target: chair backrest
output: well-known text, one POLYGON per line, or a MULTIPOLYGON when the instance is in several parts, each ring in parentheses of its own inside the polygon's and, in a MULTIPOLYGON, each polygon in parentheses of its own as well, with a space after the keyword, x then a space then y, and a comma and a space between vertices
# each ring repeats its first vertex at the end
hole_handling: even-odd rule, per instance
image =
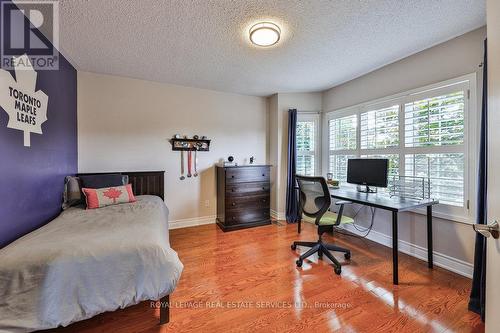
POLYGON ((325 178, 321 177, 313 177, 296 175, 296 179, 299 187, 299 204, 302 213, 312 218, 316 218, 317 225, 320 217, 321 218, 329 208, 331 204, 331 196, 325 178))

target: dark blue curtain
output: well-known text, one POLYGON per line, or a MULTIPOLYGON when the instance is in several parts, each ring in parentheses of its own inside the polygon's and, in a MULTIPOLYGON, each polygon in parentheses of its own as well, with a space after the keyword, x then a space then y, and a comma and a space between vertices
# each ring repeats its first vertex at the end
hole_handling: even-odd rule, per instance
MULTIPOLYGON (((477 199, 477 218, 476 223, 481 224, 486 224, 487 186, 487 108, 487 43, 485 39, 484 46, 483 79, 483 88, 482 105, 479 156, 478 190, 477 199)), ((484 322, 485 310, 486 266, 486 240, 484 236, 477 234, 475 245, 474 268, 472 287, 468 309, 479 314, 484 322)))
POLYGON ((288 137, 287 180, 286 203, 286 219, 288 223, 295 223, 299 221, 299 213, 298 196, 296 188, 296 180, 295 176, 296 172, 296 139, 297 117, 297 109, 290 109, 288 113, 288 137))

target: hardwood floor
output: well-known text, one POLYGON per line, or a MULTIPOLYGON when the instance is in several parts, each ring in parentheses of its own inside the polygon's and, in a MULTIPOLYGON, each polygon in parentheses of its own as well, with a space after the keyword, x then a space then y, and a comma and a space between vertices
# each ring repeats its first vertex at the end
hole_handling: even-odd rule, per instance
MULTIPOLYGON (((400 286, 392 286, 391 249, 367 240, 340 235, 325 235, 324 240, 352 249, 352 260, 343 266, 341 276, 335 275, 328 259, 319 260, 314 256, 305 261, 301 269, 295 267, 295 261, 302 248, 292 251, 289 245, 295 240, 316 240, 315 226, 305 223, 301 235, 296 234, 296 225, 273 225, 224 233, 214 225, 172 230, 170 234, 171 245, 178 253, 185 267, 178 287, 171 296, 171 322, 163 327, 158 325, 159 311, 150 307, 150 301, 126 309, 104 314, 53 332, 142 332, 146 333, 191 332, 389 332, 484 332, 484 327, 478 315, 466 310, 471 280, 439 268, 430 271, 424 262, 404 254, 400 254, 400 286)), ((342 254, 335 253, 336 257, 344 263, 342 254)))

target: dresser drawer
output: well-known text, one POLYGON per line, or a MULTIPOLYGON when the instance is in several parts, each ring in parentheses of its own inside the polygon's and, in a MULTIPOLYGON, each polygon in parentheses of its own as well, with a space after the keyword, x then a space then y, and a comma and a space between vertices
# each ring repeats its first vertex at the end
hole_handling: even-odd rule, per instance
POLYGON ((228 185, 226 187, 226 196, 245 196, 249 195, 270 194, 270 186, 269 182, 265 182, 261 183, 257 182, 258 183, 244 183, 228 185))
POLYGON ((226 171, 226 184, 232 184, 250 182, 268 182, 270 178, 270 172, 269 168, 245 167, 241 167, 239 168, 228 168, 226 171))
POLYGON ((247 166, 217 166, 217 218, 216 223, 224 232, 267 225, 271 224, 270 213, 270 165, 249 165, 247 166))
POLYGON ((270 205, 270 197, 268 193, 263 195, 241 196, 236 196, 226 197, 225 206, 227 210, 250 209, 262 209, 266 208, 269 209, 270 205))
POLYGON ((249 210, 251 209, 243 210, 228 210, 225 215, 225 223, 233 225, 236 224, 241 224, 250 223, 258 221, 267 220, 270 218, 270 212, 269 207, 265 209, 255 209, 249 210))

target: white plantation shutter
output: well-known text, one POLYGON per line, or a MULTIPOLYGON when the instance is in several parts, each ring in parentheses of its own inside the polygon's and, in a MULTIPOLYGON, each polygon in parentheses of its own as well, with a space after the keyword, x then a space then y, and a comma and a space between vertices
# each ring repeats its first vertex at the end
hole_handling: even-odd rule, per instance
POLYGON ((296 174, 301 175, 310 176, 314 176, 315 174, 315 156, 313 155, 297 155, 296 170, 296 174))
POLYGON ((344 184, 347 180, 347 167, 348 159, 355 158, 357 157, 354 155, 340 155, 334 154, 336 155, 330 155, 329 162, 329 172, 333 173, 333 178, 339 181, 344 184))
POLYGON ((382 148, 395 147, 399 145, 399 106, 398 104, 385 108, 364 112, 360 114, 361 122, 360 129, 361 135, 360 139, 361 149, 378 149, 382 148))
POLYGON ((424 99, 405 104, 405 147, 421 147, 432 146, 455 145, 463 144, 464 140, 464 121, 465 91, 459 91, 448 94, 424 99))
POLYGON ((430 177, 430 196, 438 200, 444 204, 462 207, 464 204, 464 177, 465 179, 464 157, 464 153, 452 153, 448 154, 409 154, 405 156, 405 173, 407 176, 430 177))
POLYGON ((314 121, 297 121, 297 155, 296 172, 297 174, 310 176, 314 175, 315 165, 314 150, 315 152, 315 126, 314 121))
POLYGON ((315 147, 315 126, 314 121, 297 121, 297 151, 314 151, 315 147))
POLYGON ((347 179, 347 159, 356 158, 358 118, 357 114, 353 114, 338 118, 329 120, 328 124, 329 142, 329 149, 330 153, 328 167, 329 172, 333 173, 333 178, 340 181, 341 183, 345 183, 347 179))
MULTIPOLYGON (((466 149, 464 142, 466 133, 465 120, 465 110, 467 90, 463 87, 457 87, 457 89, 427 98, 420 98, 404 104, 405 129, 405 147, 413 148, 414 154, 405 154, 405 175, 429 177, 430 181, 430 196, 439 200, 444 204, 459 207, 465 207, 465 180, 466 176, 465 169, 465 157, 466 149)), ((449 86, 446 90, 450 90, 449 86)))
POLYGON ((471 74, 462 77, 383 99, 370 102, 328 114, 328 139, 329 149, 328 172, 332 172, 335 178, 342 182, 346 181, 347 162, 348 158, 389 158, 389 186, 391 182, 391 176, 400 175, 429 178, 430 184, 430 197, 440 200, 441 205, 435 209, 450 218, 469 222, 474 213, 469 210, 469 196, 473 192, 475 170, 469 162, 475 159, 470 153, 475 141, 474 133, 476 114, 470 112, 470 102, 471 90, 475 97, 475 75, 471 74))
POLYGON ((345 117, 329 120, 329 142, 330 150, 341 150, 356 149, 357 125, 357 115, 351 115, 345 117))
POLYGON ((317 161, 316 156, 318 152, 317 146, 319 115, 298 115, 298 116, 296 134, 297 145, 296 150, 297 154, 296 169, 296 173, 301 175, 312 176, 316 175, 317 161))

